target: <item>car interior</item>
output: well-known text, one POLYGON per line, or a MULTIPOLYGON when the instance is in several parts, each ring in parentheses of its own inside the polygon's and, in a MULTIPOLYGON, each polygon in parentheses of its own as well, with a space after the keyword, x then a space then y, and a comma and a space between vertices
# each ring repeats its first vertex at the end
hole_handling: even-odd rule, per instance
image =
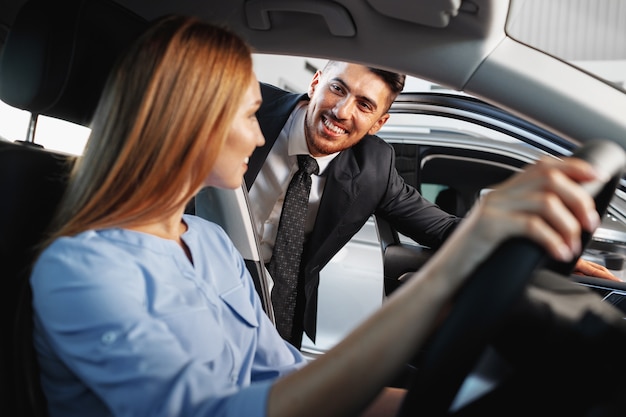
MULTIPOLYGON (((120 49, 142 31, 145 21, 113 3, 104 1, 84 2, 82 8, 77 7, 79 2, 67 2, 63 8, 46 1, 34 1, 26 4, 21 10, 4 45, 0 68, 0 83, 1 99, 37 114, 45 114, 82 124, 88 124, 111 67, 120 49), (103 26, 105 16, 121 23, 114 32, 103 26), (52 26, 60 23, 64 30, 53 30, 52 26), (99 54, 90 54, 93 47, 98 47, 99 54)), ((63 192, 74 156, 48 151, 28 141, 16 142, 0 141, 0 192, 4 196, 1 208, 0 232, 1 262, 3 266, 2 316, 1 327, 11 336, 1 339, 1 404, 10 404, 16 415, 46 415, 45 403, 38 384, 38 372, 31 341, 30 296, 28 281, 29 268, 36 255, 37 244, 45 238, 45 232, 63 192)))
MULTIPOLYGON (((508 87, 494 97, 492 85, 514 85, 516 90, 544 88, 540 80, 525 80, 525 84, 511 83, 517 76, 500 63, 512 54, 521 53, 548 66, 553 64, 505 39, 487 23, 507 12, 507 7, 495 1, 462 1, 458 12, 463 19, 457 20, 449 34, 450 40, 474 32, 477 42, 448 42, 438 37, 438 30, 450 24, 450 15, 419 1, 419 21, 409 22, 391 5, 399 2, 376 0, 350 4, 350 10, 335 2, 253 0, 217 3, 208 11, 201 2, 182 0, 174 7, 168 2, 93 0, 28 0, 17 12, 3 45, 0 61, 0 100, 36 115, 48 115, 88 126, 109 71, 123 47, 139 34, 151 19, 172 12, 193 14, 219 22, 230 16, 229 24, 261 50, 272 52, 278 39, 297 26, 321 35, 309 45, 311 54, 332 57, 332 43, 349 43, 361 24, 379 24, 381 36, 361 41, 379 48, 381 62, 389 61, 396 69, 419 70, 425 75, 478 94, 485 92, 505 108, 516 91, 508 87), (419 35, 433 42, 417 43, 411 52, 422 64, 409 67, 403 60, 385 49, 385 44, 395 42, 384 36, 386 25, 399 25, 409 33, 417 23, 419 35), (428 57, 446 53, 468 61, 468 72, 439 73, 438 60, 431 64, 428 57), (489 61, 484 61, 487 45, 496 46, 489 61), (387 16, 382 20, 373 20, 373 14, 387 16)), ((74 157, 44 149, 27 140, 19 142, 0 140, 0 257, 3 268, 2 314, 0 325, 6 336, 0 343, 0 403, 20 416, 46 416, 45 402, 37 382, 38 376, 30 337, 28 271, 64 188, 74 157)), ((499 382, 503 375, 494 375, 495 362, 503 359, 484 349, 505 310, 523 293, 533 271, 545 261, 544 254, 526 241, 513 241, 494 256, 498 260, 485 265, 459 297, 449 320, 415 362, 424 371, 407 386, 413 394, 403 414, 446 415, 470 373, 499 382), (483 283, 496 274, 511 276, 499 286, 483 283), (522 265, 511 275, 510 264, 522 260, 522 265)), ((545 410, 569 416, 582 406, 611 414, 624 400, 615 400, 613 388, 606 397, 599 392, 611 385, 623 388, 623 365, 594 362, 578 369, 584 377, 600 378, 611 373, 611 377, 591 388, 564 384, 571 392, 587 392, 589 397, 563 405, 566 395, 539 392, 577 370, 570 362, 586 348, 591 355, 619 354, 612 351, 625 345, 623 324, 612 322, 599 335, 591 336, 555 364, 540 360, 519 378, 500 385, 498 406, 508 402, 509 411, 523 403, 514 397, 519 388, 531 380, 531 374, 546 365, 553 374, 531 391, 534 399, 506 415, 523 415, 545 400, 551 403, 545 410), (588 398, 594 395, 608 402, 598 405, 588 398), (610 345, 609 352, 597 347, 610 345)), ((478 198, 477 191, 505 179, 515 171, 509 167, 524 168, 517 160, 504 158, 485 167, 480 150, 453 157, 434 146, 395 145, 398 169, 410 185, 432 183, 445 186, 436 203, 462 217, 478 198)), ((402 243, 397 233, 382 219, 375 219, 384 257, 385 291, 387 295, 400 286, 408 273, 419 268, 428 258, 431 251, 402 243)), ((234 235, 253 234, 249 216, 236 219, 224 215, 248 207, 244 188, 231 193, 203 189, 217 202, 213 213, 196 213, 221 224, 234 235)), ((598 209, 604 212, 623 173, 622 153, 599 145, 585 148, 581 156, 613 163, 611 180, 597 188, 598 209)), ((257 248, 244 239, 235 242, 245 259, 269 316, 272 312, 257 248)), ((611 89, 600 82, 586 103, 573 102, 571 112, 585 111, 613 96, 611 89)), ((602 129, 603 137, 615 141, 623 131, 622 110, 614 109, 602 129)), ((604 295, 616 288, 626 290, 626 285, 601 283, 583 277, 578 280, 604 295)), ((539 121, 545 116, 532 100, 514 107, 539 121)), ((570 130, 568 120, 562 120, 559 125, 564 136, 595 136, 597 131, 582 132, 570 130)), ((510 348, 505 334, 500 342, 516 361, 520 360, 522 347, 510 348)), ((362 48, 335 58, 360 61, 362 48)), ((293 43, 287 43, 281 53, 299 53, 293 43)), ((553 271, 565 272, 573 265, 550 265, 553 271)), ((554 354, 568 344, 553 344, 547 349, 554 354)), ((565 339, 579 341, 579 334, 567 334, 565 339)), ((563 77, 576 80, 580 76, 572 72, 563 77)), ((619 305, 625 298, 617 294, 614 304, 619 305)), ((589 315, 589 327, 600 319, 589 315)), ((525 347, 541 350, 531 342, 525 347)))
MULTIPOLYGON (((481 150, 453 149, 430 145, 426 146, 400 142, 392 143, 397 155, 396 167, 405 181, 422 191, 423 185, 436 185, 440 189, 433 201, 447 212, 463 217, 485 190, 498 183, 507 179, 511 175, 524 168, 526 162, 504 155, 495 155, 481 150)), ((377 232, 381 238, 383 257, 385 295, 390 295, 412 271, 419 269, 433 253, 432 249, 403 240, 385 219, 376 219, 377 232)), ((572 274, 570 278, 574 281, 591 288, 626 313, 625 283, 612 282, 608 285, 604 280, 572 274)), ((605 244, 601 241, 593 241, 588 244, 587 249, 596 250, 606 257, 612 256, 610 252, 603 251, 605 244)))

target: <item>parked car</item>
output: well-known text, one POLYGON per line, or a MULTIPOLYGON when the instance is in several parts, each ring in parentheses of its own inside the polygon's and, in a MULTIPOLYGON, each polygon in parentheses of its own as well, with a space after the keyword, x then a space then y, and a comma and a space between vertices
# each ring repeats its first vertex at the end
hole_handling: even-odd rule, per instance
MULTIPOLYGON (((258 53, 309 56, 358 62, 406 73, 435 83, 460 94, 405 93, 394 103, 392 121, 379 134, 396 148, 398 169, 429 198, 461 216, 493 185, 543 155, 564 156, 598 138, 626 146, 626 6, 618 0, 547 1, 543 0, 454 0, 402 2, 394 0, 286 1, 260 0, 4 0, 0 5, 0 99, 8 105, 30 112, 30 125, 22 141, 0 140, 0 262, 7 287, 3 290, 0 323, 6 336, 1 343, 2 404, 26 398, 28 410, 41 408, 22 384, 31 371, 13 358, 15 341, 30 328, 18 316, 25 269, 32 260, 32 248, 40 239, 65 185, 60 179, 75 156, 40 148, 35 140, 38 117, 49 116, 87 126, 105 79, 119 52, 153 19, 169 13, 188 14, 228 26, 245 38, 258 53)), ((322 276, 319 340, 304 347, 313 355, 322 354, 400 284, 404 273, 418 269, 431 255, 430 249, 405 240, 380 219, 373 219, 327 267, 322 276), (342 321, 340 328, 322 328, 330 323, 342 321)), ((234 191, 206 189, 216 203, 210 212, 197 213, 222 225, 243 254, 268 316, 273 317, 265 268, 261 263, 244 188, 234 191)), ((626 183, 620 181, 601 228, 595 234, 585 255, 623 275, 624 238, 626 183)), ((565 276, 602 294, 608 301, 624 309, 624 283, 565 276)), ((452 369, 450 365, 439 373, 441 377, 465 376, 467 369, 452 369)), ((593 355, 587 359, 602 372, 608 361, 593 355)), ((483 296, 495 300, 500 294, 493 288, 483 288, 483 296)), ((580 346, 568 345, 563 353, 577 352, 580 346)), ((459 343, 454 354, 468 345, 459 343)), ((476 323, 476 338, 482 328, 476 323)))

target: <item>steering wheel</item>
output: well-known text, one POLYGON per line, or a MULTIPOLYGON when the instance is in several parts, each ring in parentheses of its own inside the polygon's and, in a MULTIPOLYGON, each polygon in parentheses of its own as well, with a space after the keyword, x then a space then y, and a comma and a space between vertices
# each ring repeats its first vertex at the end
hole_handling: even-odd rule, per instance
MULTIPOLYGON (((416 373, 409 385, 409 390, 398 416, 448 416, 451 405, 463 382, 470 373, 511 306, 521 297, 534 271, 551 263, 551 268, 569 275, 578 259, 568 263, 557 263, 549 258, 541 247, 527 238, 513 238, 500 245, 473 273, 459 292, 446 319, 429 341, 427 348, 423 353, 416 373)), ((607 174, 611 178, 605 183, 587 183, 582 186, 594 197, 597 211, 603 217, 626 165, 626 152, 614 142, 596 140, 586 144, 571 155, 589 161, 596 169, 607 174)), ((580 237, 584 248, 591 239, 591 233, 585 233, 580 237)))

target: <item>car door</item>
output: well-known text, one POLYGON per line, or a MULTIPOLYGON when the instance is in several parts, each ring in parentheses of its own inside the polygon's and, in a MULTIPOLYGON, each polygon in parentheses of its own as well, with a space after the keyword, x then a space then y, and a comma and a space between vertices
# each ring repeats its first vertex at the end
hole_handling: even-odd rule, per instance
POLYGON ((247 188, 243 185, 239 188, 234 190, 211 187, 206 187, 200 190, 193 201, 195 214, 219 225, 224 229, 242 256, 251 275, 264 310, 272 322, 274 322, 274 315, 270 297, 271 281, 265 267, 261 261, 258 240, 254 227, 248 199, 247 188))

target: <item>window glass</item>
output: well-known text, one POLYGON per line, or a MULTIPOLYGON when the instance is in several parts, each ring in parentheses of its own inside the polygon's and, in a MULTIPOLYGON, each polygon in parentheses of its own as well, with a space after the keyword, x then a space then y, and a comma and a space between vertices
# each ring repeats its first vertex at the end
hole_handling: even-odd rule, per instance
POLYGON ((49 149, 77 155, 82 154, 87 140, 90 133, 90 129, 86 127, 72 123, 66 121, 45 116, 39 116, 35 136, 35 142, 40 144, 49 149))
POLYGON ((25 111, 14 108, 0 101, 0 137, 9 141, 25 140, 27 136, 30 117, 30 112, 25 111))
MULTIPOLYGON (((44 116, 39 116, 37 122, 35 133, 34 142, 39 144, 48 149, 77 155, 82 153, 90 132, 89 128, 62 120, 44 116)), ((27 140, 30 121, 31 116, 30 112, 18 109, 10 106, 0 101, 0 137, 8 141, 27 140)))
POLYGON ((421 183, 421 195, 429 201, 434 203, 438 194, 442 191, 448 188, 447 186, 439 184, 433 184, 421 183))

